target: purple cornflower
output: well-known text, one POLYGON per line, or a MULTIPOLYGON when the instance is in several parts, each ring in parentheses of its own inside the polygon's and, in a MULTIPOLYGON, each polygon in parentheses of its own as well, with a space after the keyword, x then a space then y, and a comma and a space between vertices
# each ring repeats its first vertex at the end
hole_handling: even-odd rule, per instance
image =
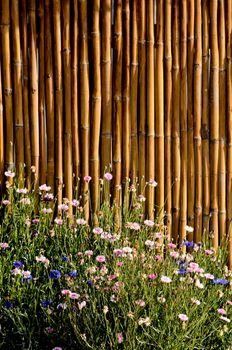
POLYGON ((42 307, 45 308, 46 308, 52 304, 52 300, 50 299, 45 299, 47 300, 43 300, 41 303, 42 307))
POLYGON ((216 278, 211 281, 215 284, 226 285, 230 282, 229 281, 225 279, 216 278))
POLYGON ((62 261, 66 262, 70 259, 66 256, 63 256, 61 259, 62 261))
POLYGON ((182 245, 184 245, 188 248, 194 248, 194 242, 192 241, 184 241, 183 240, 182 245))
POLYGON ((55 280, 59 278, 61 275, 60 271, 56 270, 52 270, 49 275, 51 279, 55 280))
POLYGON ((13 267, 15 268, 19 268, 23 266, 23 263, 21 261, 17 261, 17 260, 13 262, 13 267))
POLYGON ((6 301, 4 307, 4 308, 8 309, 13 308, 13 304, 9 301, 6 301))
POLYGON ((71 271, 67 274, 71 277, 74 278, 78 276, 78 275, 77 271, 71 271))

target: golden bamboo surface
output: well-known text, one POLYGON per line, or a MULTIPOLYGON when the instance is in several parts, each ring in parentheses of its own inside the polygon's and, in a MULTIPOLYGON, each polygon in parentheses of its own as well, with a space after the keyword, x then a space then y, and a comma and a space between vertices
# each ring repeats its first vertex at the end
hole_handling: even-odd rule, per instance
POLYGON ((195 42, 194 65, 194 80, 193 107, 194 129, 194 147, 195 169, 195 209, 194 213, 195 217, 195 225, 194 239, 197 243, 201 241, 202 225, 202 154, 201 131, 201 83, 202 61, 202 36, 201 23, 202 19, 201 14, 201 0, 197 0, 195 3, 195 42))
POLYGON ((91 35, 92 37, 93 67, 93 89, 91 98, 92 102, 91 107, 91 136, 90 159, 90 174, 92 178, 91 185, 91 198, 92 210, 94 217, 94 222, 97 226, 98 219, 97 221, 98 198, 99 194, 99 178, 100 172, 99 151, 100 137, 101 115, 101 82, 100 59, 100 22, 99 24, 100 16, 100 0, 94 0, 93 5, 92 14, 93 18, 91 35))
POLYGON ((216 0, 101 0, 5 0, 0 3, 0 195, 4 194, 6 177, 4 171, 15 169, 20 181, 18 185, 36 188, 45 182, 51 186, 59 205, 66 196, 70 202, 69 211, 71 216, 71 200, 82 194, 83 216, 97 224, 99 212, 99 180, 109 171, 113 176, 113 181, 105 180, 103 198, 109 203, 116 202, 115 220, 116 228, 120 227, 121 210, 135 204, 136 196, 143 194, 147 199, 142 205, 145 216, 153 220, 159 211, 164 217, 168 237, 180 243, 185 239, 198 242, 208 235, 214 248, 229 239, 229 263, 232 267, 232 93, 232 0, 216 0), (128 177, 131 181, 133 195, 128 194, 128 177), (193 232, 187 232, 186 225, 194 227, 193 232))
POLYGON ((166 222, 168 234, 169 239, 171 239, 172 227, 172 153, 171 149, 172 141, 171 143, 172 129, 172 37, 171 33, 172 23, 172 0, 166 0, 165 3, 165 83, 164 87, 165 95, 164 93, 165 105, 164 115, 165 135, 164 143, 165 145, 165 159, 164 163, 165 169, 165 204, 166 222))
POLYGON ((211 106, 210 104, 211 115, 210 122, 211 126, 210 135, 210 149, 211 183, 210 185, 211 189, 210 193, 211 209, 211 219, 210 223, 211 225, 212 237, 213 245, 215 249, 218 247, 219 240, 218 229, 218 175, 219 145, 219 53, 218 40, 217 19, 218 1, 212 0, 210 3, 210 16, 211 20, 210 24, 211 38, 211 48, 212 56, 211 54, 210 77, 210 98, 211 106))
POLYGON ((181 24, 180 22, 181 29, 181 43, 180 48, 181 52, 180 61, 180 74, 181 78, 180 85, 180 136, 181 158, 181 171, 180 178, 181 182, 180 199, 180 227, 179 231, 180 237, 180 242, 186 239, 186 229, 185 229, 187 222, 187 88, 187 49, 187 0, 181 0, 181 24))
MULTIPOLYGON (((154 75, 154 19, 153 12, 154 14, 154 4, 152 0, 148 0, 147 3, 147 87, 147 94, 146 98, 147 116, 147 157, 148 159, 146 173, 147 171, 146 180, 154 180, 155 172, 155 97, 154 86, 155 82, 154 75)), ((154 219, 154 187, 148 185, 146 194, 147 196, 147 210, 149 219, 154 219)), ((162 67, 160 67, 162 73, 162 67)), ((157 78, 159 76, 156 74, 157 78)), ((159 53, 162 55, 162 52, 159 53)), ((157 71, 158 73, 158 66, 157 71)))
POLYGON ((173 137, 172 144, 173 170, 173 219, 172 232, 174 240, 178 242, 178 240, 180 213, 180 153, 180 53, 179 49, 180 41, 180 9, 178 5, 178 1, 175 0, 173 4, 173 64, 172 68, 173 90, 173 100, 172 139, 173 137))
POLYGON ((202 184, 203 191, 202 196, 203 218, 202 220, 203 230, 207 235, 209 232, 209 224, 210 202, 210 175, 209 152, 209 81, 208 83, 209 75, 209 14, 208 1, 204 0, 202 4, 202 128, 201 132, 202 138, 202 177, 203 175, 202 184))
MULTIPOLYGON (((45 56, 44 58, 45 53, 45 13, 44 0, 39 2, 39 41, 38 45, 39 53, 39 127, 40 131, 39 136, 39 154, 40 154, 39 158, 40 180, 42 184, 46 183, 46 151, 45 128, 45 111, 44 107, 45 93, 45 56)), ((47 13, 46 15, 49 19, 50 14, 51 13, 47 13)), ((49 56, 47 52, 46 57, 49 56)))

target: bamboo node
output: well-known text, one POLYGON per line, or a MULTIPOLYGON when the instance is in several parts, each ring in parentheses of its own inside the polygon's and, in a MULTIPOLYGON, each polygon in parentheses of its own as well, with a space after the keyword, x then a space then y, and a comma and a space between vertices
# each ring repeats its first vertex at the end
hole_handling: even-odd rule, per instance
POLYGON ((23 65, 21 60, 13 60, 13 66, 22 66, 23 65))
POLYGON ((138 43, 143 45, 147 42, 146 41, 145 39, 140 39, 142 40, 138 40, 138 43))
POLYGON ((95 100, 101 100, 101 96, 98 96, 92 95, 92 99, 95 100))
POLYGON ((212 139, 211 138, 210 143, 215 144, 219 144, 219 139, 212 139))
POLYGON ((164 135, 162 134, 155 134, 155 137, 158 138, 164 139, 164 135))
POLYGON ((5 88, 4 91, 4 95, 7 96, 11 96, 13 91, 13 89, 11 88, 5 88))
POLYGON ((69 48, 64 48, 63 47, 62 52, 65 53, 69 54, 71 51, 71 49, 69 48))
POLYGON ((146 132, 143 131, 139 131, 138 135, 139 133, 139 136, 146 136, 146 132))
POLYGON ((218 213, 221 214, 226 214, 226 210, 218 210, 218 213))
POLYGON ((106 60, 102 59, 101 62, 103 64, 111 64, 111 60, 106 60))
POLYGON ((100 32, 99 31, 97 32, 91 32, 91 35, 96 36, 100 36, 100 32))
POLYGON ((86 126, 81 124, 81 129, 88 130, 90 130, 90 126, 86 126))
POLYGON ((125 101, 130 101, 130 98, 127 96, 123 96, 122 100, 125 101))
POLYGON ((34 94, 36 93, 34 92, 38 91, 34 88, 31 88, 31 93, 34 94))
POLYGON ((113 100, 114 98, 114 101, 121 101, 122 99, 122 97, 120 96, 114 96, 113 100))
POLYGON ((114 36, 117 37, 118 37, 122 36, 122 32, 114 32, 114 36))
POLYGON ((113 159, 113 163, 121 163, 121 160, 117 160, 113 159))
POLYGON ((131 66, 139 66, 139 63, 137 62, 133 62, 132 61, 131 66))
POLYGON ((180 208, 172 208, 172 213, 180 212, 180 208))

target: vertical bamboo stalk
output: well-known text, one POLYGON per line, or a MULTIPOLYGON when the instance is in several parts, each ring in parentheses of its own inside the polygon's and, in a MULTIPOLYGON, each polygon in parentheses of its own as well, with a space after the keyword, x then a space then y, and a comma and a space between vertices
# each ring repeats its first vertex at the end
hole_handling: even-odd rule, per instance
MULTIPOLYGON (((55 156, 54 151, 54 135, 55 137, 54 128, 54 91, 53 68, 53 61, 51 53, 52 51, 52 38, 51 5, 50 0, 45 0, 45 29, 46 27, 45 36, 45 80, 46 114, 47 136, 47 183, 51 186, 51 190, 54 191, 54 183, 55 165, 54 160, 55 156)), ((70 196, 70 192, 68 195, 70 196)))
POLYGON ((39 131, 39 151, 40 157, 39 155, 40 183, 42 184, 46 183, 46 158, 45 123, 44 103, 45 99, 45 82, 44 51, 45 47, 44 34, 45 29, 44 22, 44 0, 39 1, 39 8, 38 12, 39 16, 39 131))
POLYGON ((225 5, 224 0, 220 0, 219 3, 219 28, 218 26, 219 34, 219 109, 220 113, 219 124, 219 187, 218 191, 219 197, 219 225, 220 243, 225 242, 226 234, 226 69, 225 34, 225 5))
POLYGON ((72 136, 73 158, 73 172, 75 176, 75 183, 77 183, 80 172, 80 160, 79 137, 79 127, 78 122, 79 124, 78 107, 78 59, 79 51, 78 47, 79 39, 78 14, 78 0, 74 0, 73 5, 73 21, 72 40, 71 61, 72 59, 71 80, 71 84, 72 84, 71 88, 72 98, 71 104, 72 116, 72 136))
POLYGON ((201 133, 201 82, 202 60, 202 39, 201 20, 202 22, 201 13, 201 0, 197 0, 195 8, 195 44, 194 67, 194 144, 195 166, 195 221, 194 228, 195 226, 194 241, 199 242, 201 241, 202 227, 202 156, 201 133))
MULTIPOLYGON (((64 167, 64 173, 65 195, 67 199, 71 202, 73 194, 72 192, 73 188, 72 163, 72 133, 71 100, 71 69, 70 38, 70 4, 69 0, 62 0, 62 17, 63 21, 62 42, 63 63, 64 83, 64 122, 64 160, 65 158, 64 167)), ((72 211, 72 207, 70 202, 69 207, 69 214, 71 217, 72 211)))
MULTIPOLYGON (((195 0, 189 0, 188 3, 188 53, 187 55, 188 59, 187 64, 188 86, 188 110, 187 114, 188 130, 187 132, 188 136, 188 155, 187 166, 188 170, 187 179, 187 192, 188 196, 187 200, 188 216, 188 225, 194 227, 194 210, 195 188, 195 184, 194 167, 195 169, 194 160, 194 154, 193 131, 193 72, 194 50, 194 26, 195 0)), ((193 234, 189 232, 188 240, 193 241, 193 234)))
MULTIPOLYGON (((155 106, 154 102, 155 98, 154 89, 154 1, 150 0, 147 3, 147 73, 147 100, 146 98, 147 106, 147 159, 149 160, 147 163, 147 173, 146 177, 148 181, 150 180, 154 180, 155 174, 155 106)), ((154 186, 147 186, 147 213, 149 218, 152 219, 154 218, 154 186)))
POLYGON ((139 106, 139 165, 138 163, 139 171, 139 177, 140 191, 143 191, 145 183, 146 149, 146 0, 140 0, 138 12, 140 14, 139 19, 139 102, 138 100, 139 106))
MULTIPOLYGON (((164 25, 163 20, 164 16, 163 9, 163 0, 160 0, 157 4, 156 37, 156 121, 155 125, 156 135, 156 143, 155 147, 156 151, 156 163, 155 167, 157 176, 156 177, 158 184, 156 191, 156 204, 159 209, 160 215, 162 219, 164 211, 164 85, 163 62, 163 47, 164 25)), ((178 60, 178 55, 177 53, 176 60, 177 65, 179 65, 178 60)))
POLYGON ((110 166, 111 162, 112 140, 112 87, 111 46, 111 23, 112 17, 111 13, 112 7, 111 0, 105 0, 102 4, 102 26, 101 45, 102 49, 101 54, 101 69, 102 91, 102 118, 101 141, 101 174, 104 174, 105 168, 110 166))
MULTIPOLYGON (((4 187, 4 126, 3 113, 3 109, 2 90, 2 74, 0 74, 0 196, 2 196, 4 187)), ((1 66, 0 68, 1 70, 1 66)))
POLYGON ((217 20, 218 0, 210 0, 210 15, 211 21, 210 25, 211 39, 211 68, 210 66, 211 76, 210 88, 211 90, 211 114, 210 143, 210 152, 211 174, 211 215, 211 229, 213 232, 213 244, 214 248, 218 248, 218 170, 219 148, 219 62, 218 41, 217 20))
MULTIPOLYGON (((114 199, 117 207, 121 206, 120 205, 121 183, 121 154, 122 148, 121 144, 122 136, 122 94, 121 90, 122 76, 122 0, 115 1, 114 18, 114 55, 113 59, 114 63, 113 70, 113 126, 113 163, 114 185, 114 199)), ((116 220, 118 220, 118 216, 116 216, 116 220)))
POLYGON ((28 84, 29 78, 28 79, 29 74, 28 69, 28 44, 27 21, 27 15, 26 0, 21 0, 21 28, 22 50, 23 72, 23 77, 22 81, 23 87, 23 107, 24 129, 24 150, 25 154, 24 157, 26 166, 25 171, 26 169, 26 183, 28 189, 31 185, 31 150, 30 127, 29 104, 28 84))
POLYGON ((180 242, 186 239, 187 200, 187 0, 181 0, 181 38, 180 53, 181 51, 180 60, 180 117, 181 139, 180 138, 181 156, 181 179, 180 202, 180 228, 179 232, 180 236, 180 242))
POLYGON ((19 13, 19 4, 18 0, 11 2, 11 10, 12 32, 12 37, 13 59, 13 84, 14 88, 13 91, 14 111, 15 141, 16 163, 16 168, 19 178, 19 186, 23 186, 24 178, 24 136, 23 113, 22 88, 22 66, 21 53, 20 36, 19 13))
POLYGON ((98 181, 99 177, 99 149, 100 137, 101 115, 101 81, 100 58, 100 29, 99 25, 100 9, 100 0, 94 0, 93 5, 93 15, 92 30, 91 37, 92 35, 93 59, 93 90, 91 100, 92 98, 91 133, 90 163, 90 173, 92 178, 91 187, 91 195, 93 216, 94 224, 97 224, 98 221, 97 216, 99 189, 99 185, 98 181))
POLYGON ((172 19, 172 0, 166 0, 165 3, 165 196, 166 204, 165 208, 166 216, 166 222, 169 240, 171 238, 172 226, 172 211, 171 213, 172 205, 172 154, 171 150, 172 144, 171 140, 172 126, 172 41, 171 37, 172 19))
MULTIPOLYGON (((87 1, 86 0, 82 1, 79 1, 80 27, 80 36, 79 34, 80 42, 80 67, 79 65, 80 73, 79 75, 80 79, 80 105, 81 127, 80 125, 81 133, 81 151, 82 167, 81 171, 83 176, 89 175, 89 143, 90 139, 89 132, 90 127, 89 125, 90 121, 89 112, 89 73, 88 50, 88 38, 87 15, 87 1)), ((87 196, 85 206, 85 216, 87 220, 89 217, 89 202, 87 196)), ((88 183, 83 182, 82 191, 84 195, 88 190, 88 183)))
POLYGON ((209 152, 209 88, 208 84, 209 76, 209 21, 209 15, 208 0, 204 0, 202 6, 202 28, 203 32, 202 61, 202 171, 203 179, 202 183, 203 191, 202 203, 203 207, 203 229, 207 234, 209 231, 209 222, 210 200, 210 175, 209 152))
POLYGON ((129 0, 123 0, 122 16, 123 28, 123 44, 122 73, 123 77, 122 82, 122 122, 124 126, 122 129, 122 146, 123 154, 122 161, 123 159, 122 169, 123 185, 124 209, 128 209, 129 203, 129 192, 127 187, 128 183, 130 168, 130 139, 131 135, 130 114, 130 4, 129 0))
POLYGON ((138 87, 138 0, 134 0, 132 6, 132 37, 131 46, 132 44, 131 53, 131 96, 130 100, 131 120, 131 172, 132 182, 135 184, 138 173, 138 141, 137 128, 138 130, 137 123, 137 109, 138 87))
POLYGON ((6 136, 5 139, 5 169, 12 169, 14 165, 14 133, 13 128, 14 124, 13 115, 12 91, 11 70, 11 62, 10 39, 10 5, 9 0, 1 2, 1 32, 2 70, 2 78, 4 97, 4 101, 5 111, 4 115, 6 136))
POLYGON ((180 83, 179 50, 179 43, 180 39, 179 28, 179 7, 178 2, 179 1, 175 0, 173 6, 173 67, 172 65, 173 72, 173 120, 172 127, 173 147, 172 152, 173 162, 173 204, 173 237, 176 242, 178 238, 179 229, 180 209, 180 109, 179 111, 180 103, 180 83))
POLYGON ((38 82, 37 71, 38 73, 37 64, 37 58, 36 29, 36 0, 30 0, 29 3, 28 13, 29 15, 29 38, 30 58, 29 62, 30 82, 30 96, 31 126, 31 155, 32 165, 35 166, 35 171, 34 186, 36 190, 38 188, 39 180, 39 129, 38 106, 38 82))
POLYGON ((55 0, 52 2, 53 8, 52 7, 53 19, 54 41, 54 65, 55 87, 55 120, 56 140, 55 147, 56 167, 55 171, 56 175, 56 186, 57 200, 60 205, 62 201, 63 174, 63 100, 62 77, 62 66, 61 43, 61 5, 60 0, 55 0))
POLYGON ((229 269, 232 270, 232 224, 231 226, 232 218, 232 196, 229 194, 232 193, 232 18, 230 14, 232 13, 232 0, 228 0, 227 3, 227 46, 227 106, 227 128, 228 132, 227 134, 228 140, 227 163, 227 223, 227 229, 229 241, 229 269))

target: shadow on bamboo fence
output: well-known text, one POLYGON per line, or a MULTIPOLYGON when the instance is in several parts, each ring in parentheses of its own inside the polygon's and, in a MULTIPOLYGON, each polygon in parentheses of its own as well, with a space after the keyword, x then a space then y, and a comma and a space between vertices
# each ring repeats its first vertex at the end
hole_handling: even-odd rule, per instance
MULTIPOLYGON (((186 225, 194 226, 194 233, 187 238, 200 242, 203 232, 213 232, 213 244, 216 248, 231 232, 230 225, 232 218, 232 25, 232 1, 202 0, 132 0, 72 0, 5 0, 0 2, 0 44, 1 54, 0 91, 0 191, 4 192, 4 171, 16 167, 22 185, 25 177, 27 187, 31 182, 31 166, 35 167, 35 186, 47 182, 58 197, 59 204, 63 197, 72 198, 77 179, 81 179, 83 195, 88 189, 88 184, 82 180, 87 174, 93 178, 90 184, 92 213, 97 221, 99 177, 109 168, 113 173, 112 196, 119 206, 122 199, 125 206, 129 205, 126 177, 131 179, 131 183, 140 182, 140 192, 149 180, 157 180, 157 188, 148 185, 146 192, 146 212, 150 219, 154 218, 154 208, 164 208, 165 220, 170 236, 181 241, 186 238, 186 225)), ((85 217, 89 217, 89 203, 85 207, 85 217)), ((229 261, 232 268, 232 247, 229 261)))

